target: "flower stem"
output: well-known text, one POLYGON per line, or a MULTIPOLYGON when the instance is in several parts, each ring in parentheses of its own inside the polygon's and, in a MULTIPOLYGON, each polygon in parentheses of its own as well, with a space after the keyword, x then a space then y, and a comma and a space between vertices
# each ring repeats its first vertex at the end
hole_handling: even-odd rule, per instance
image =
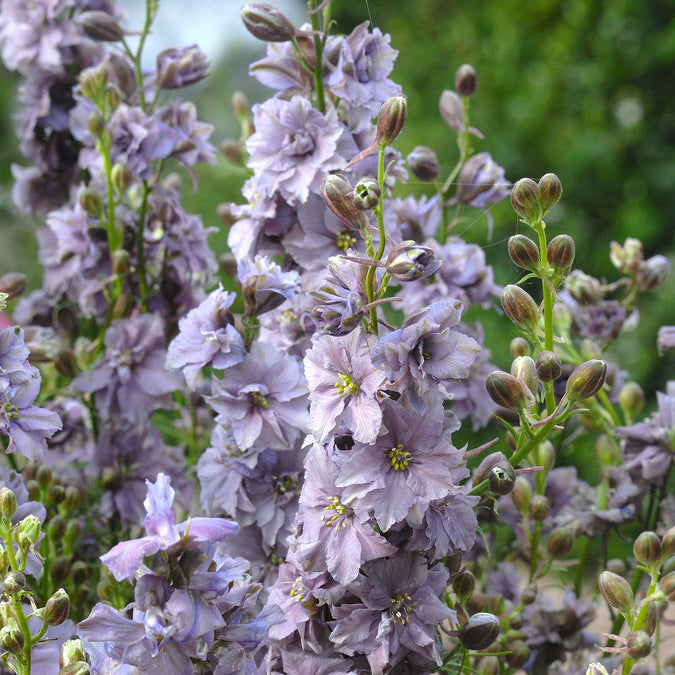
MULTIPOLYGON (((386 146, 381 144, 378 149, 378 183, 380 190, 380 196, 378 205, 374 209, 377 218, 379 238, 378 247, 372 258, 376 261, 380 261, 384 253, 385 243, 385 233, 383 211, 384 179, 385 172, 384 167, 384 161, 386 146)), ((374 283, 376 270, 376 266, 372 264, 367 271, 365 283, 366 295, 370 304, 375 298, 374 283)), ((378 332, 377 307, 373 306, 370 310, 370 327, 372 332, 377 336, 378 332)))
POLYGON ((309 0, 310 18, 312 29, 314 33, 315 62, 313 70, 317 109, 324 114, 325 111, 325 99, 323 77, 323 46, 318 14, 312 11, 316 8, 316 0, 309 0))

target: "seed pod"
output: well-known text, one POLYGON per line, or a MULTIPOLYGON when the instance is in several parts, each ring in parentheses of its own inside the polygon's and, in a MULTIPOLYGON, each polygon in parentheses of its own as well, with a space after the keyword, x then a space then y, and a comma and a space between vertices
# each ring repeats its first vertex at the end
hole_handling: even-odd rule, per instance
POLYGON ((378 182, 372 178, 368 177, 360 180, 354 188, 354 202, 357 208, 363 211, 371 210, 379 204, 381 192, 378 182))
POLYGON ((655 532, 650 531, 646 531, 639 534, 634 543, 633 550, 636 559, 644 565, 648 567, 652 567, 658 563, 661 557, 661 541, 659 537, 655 532))
POLYGON ((647 657, 651 653, 652 645, 652 641, 649 635, 645 631, 639 630, 630 633, 627 638, 626 645, 626 652, 632 659, 637 660, 647 657))
POLYGON ((605 570, 599 575, 599 588, 603 596, 609 605, 618 610, 625 615, 629 615, 632 612, 634 599, 633 592, 627 581, 621 576, 605 570))
POLYGON ((456 91, 462 96, 469 97, 473 95, 477 89, 478 85, 478 77, 475 68, 469 64, 462 64, 456 72, 454 82, 456 91))
POLYGON ((522 381, 510 374, 503 371, 495 371, 486 378, 486 388, 489 395, 496 404, 504 408, 518 412, 524 409, 531 410, 535 403, 534 396, 528 388, 522 381))
POLYGON ((562 364, 560 359, 553 351, 544 350, 537 355, 536 368, 536 373, 539 380, 543 382, 551 382, 559 378, 562 373, 562 364))
POLYGON ((509 319, 518 327, 526 331, 536 331, 539 323, 539 314, 538 307, 533 299, 527 292, 517 285, 509 284, 504 288, 501 299, 502 306, 509 319))
POLYGON ((382 105, 378 114, 375 144, 379 146, 390 146, 403 129, 407 116, 407 98, 403 96, 396 96, 390 98, 382 105))
POLYGON ((522 178, 513 186, 510 198, 512 206, 518 215, 529 224, 533 224, 542 220, 543 212, 540 202, 540 191, 536 182, 529 178, 522 178))
POLYGON ((293 25, 281 11, 267 3, 245 3, 241 10, 241 18, 247 30, 255 37, 266 42, 285 42, 291 40, 296 32, 293 25))
POLYGON ((518 234, 510 237, 508 243, 508 253, 513 263, 519 267, 531 271, 538 269, 540 258, 539 250, 535 242, 525 235, 518 234))
POLYGON ((598 393, 604 384, 606 377, 607 368, 605 360, 593 359, 582 364, 576 368, 570 376, 567 383, 565 394, 570 401, 574 402, 588 398, 598 393))
POLYGON ((490 646, 497 638, 501 631, 501 625, 499 620, 495 615, 485 612, 480 612, 470 617, 468 621, 463 628, 459 638, 465 648, 471 650, 483 650, 490 646))
POLYGON ((430 148, 426 146, 416 146, 408 155, 406 159, 409 169, 417 179, 425 181, 430 181, 435 179, 440 173, 440 165, 436 153, 430 148))
POLYGON ((538 183, 538 186, 540 194, 540 201, 542 208, 546 211, 550 210, 559 200, 562 194, 562 185, 558 177, 552 173, 548 173, 541 177, 538 183))

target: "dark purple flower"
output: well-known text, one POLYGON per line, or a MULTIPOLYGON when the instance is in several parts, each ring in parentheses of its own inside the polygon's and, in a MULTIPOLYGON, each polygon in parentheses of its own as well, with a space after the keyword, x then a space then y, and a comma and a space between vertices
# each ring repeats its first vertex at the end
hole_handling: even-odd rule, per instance
POLYGON ((335 109, 330 106, 325 115, 320 112, 305 98, 296 96, 289 100, 271 99, 252 108, 256 132, 247 139, 247 149, 250 155, 248 166, 265 182, 265 195, 272 196, 277 190, 289 204, 306 202, 310 190, 318 193, 321 183, 329 173, 343 166, 347 162, 338 152, 338 142, 345 128, 339 123, 335 109))

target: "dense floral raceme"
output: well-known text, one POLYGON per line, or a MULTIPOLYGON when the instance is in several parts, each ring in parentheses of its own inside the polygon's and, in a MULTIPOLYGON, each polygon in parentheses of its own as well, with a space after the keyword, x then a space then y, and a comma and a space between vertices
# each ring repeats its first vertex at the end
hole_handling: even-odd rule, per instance
MULTIPOLYGON (((144 25, 129 27, 114 0, 4 0, 0 10, 0 57, 20 79, 16 130, 26 166, 13 165, 15 207, 44 220, 36 235, 43 286, 28 291, 25 274, 0 270, 0 432, 4 450, 0 473, 0 670, 21 675, 142 675, 397 675, 443 673, 668 673, 672 665, 659 646, 675 595, 675 505, 672 470, 675 453, 675 381, 666 382, 652 402, 621 361, 644 294, 659 291, 671 270, 667 256, 647 253, 637 238, 608 243, 615 279, 599 279, 574 267, 575 243, 548 214, 563 196, 556 174, 510 182, 470 117, 481 101, 476 69, 458 64, 453 88, 437 93, 449 149, 457 146, 455 166, 444 166, 436 149, 418 144, 405 159, 396 147, 409 131, 408 100, 393 76, 397 55, 392 38, 366 20, 342 35, 331 18, 331 0, 308 0, 308 23, 298 26, 269 3, 244 3, 243 26, 267 47, 249 73, 272 94, 251 106, 239 91, 231 98, 241 137, 223 142, 221 158, 210 140, 216 126, 202 121, 185 88, 208 77, 209 60, 196 44, 169 46, 148 62, 144 48, 161 3, 146 0, 144 25), (199 192, 200 163, 232 181, 241 198, 218 207, 228 248, 207 239, 217 230, 183 207, 183 179, 199 192), (508 197, 517 217, 517 234, 488 244, 499 219, 492 209, 508 197), (522 276, 496 274, 490 262, 502 243, 522 276), (224 159, 236 165, 240 173, 223 172, 224 159), (597 629, 606 604, 612 618, 597 629)), ((649 348, 663 355, 675 346, 675 327, 663 325, 649 348)))

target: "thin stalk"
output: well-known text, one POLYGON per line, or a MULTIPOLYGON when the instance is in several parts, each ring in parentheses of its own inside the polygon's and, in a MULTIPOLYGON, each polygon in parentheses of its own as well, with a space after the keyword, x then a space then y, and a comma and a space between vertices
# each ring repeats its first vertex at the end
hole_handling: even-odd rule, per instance
MULTIPOLYGON (((383 255, 386 242, 383 213, 384 179, 385 174, 384 161, 386 146, 380 145, 378 149, 378 183, 380 190, 380 196, 378 205, 374 210, 377 218, 379 238, 378 247, 372 258, 376 261, 380 261, 383 255)), ((365 283, 366 295, 370 304, 375 299, 374 282, 376 270, 376 266, 372 264, 367 271, 365 283)), ((377 307, 373 306, 370 310, 370 327, 372 332, 377 336, 378 332, 377 307)))
POLYGON ((316 96, 316 101, 317 109, 324 114, 325 111, 325 97, 324 90, 322 61, 323 57, 323 44, 322 40, 318 14, 310 10, 316 9, 316 0, 309 0, 310 18, 312 29, 314 33, 315 63, 313 70, 314 72, 314 81, 316 96))

